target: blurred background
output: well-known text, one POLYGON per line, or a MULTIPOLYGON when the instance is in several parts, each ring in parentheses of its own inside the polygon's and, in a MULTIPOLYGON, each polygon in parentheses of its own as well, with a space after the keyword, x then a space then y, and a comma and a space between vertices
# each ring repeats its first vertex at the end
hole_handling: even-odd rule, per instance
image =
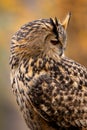
POLYGON ((20 113, 19 109, 17 105, 11 89, 9 74, 9 59, 10 43, 12 35, 20 28, 20 26, 30 21, 40 18, 46 18, 55 17, 55 16, 61 20, 63 20, 68 12, 71 11, 72 15, 67 32, 68 34, 68 45, 66 51, 66 55, 75 60, 79 62, 87 67, 87 0, 52 0, 54 1, 48 0, 0 0, 0 130, 28 130, 28 129, 20 113))

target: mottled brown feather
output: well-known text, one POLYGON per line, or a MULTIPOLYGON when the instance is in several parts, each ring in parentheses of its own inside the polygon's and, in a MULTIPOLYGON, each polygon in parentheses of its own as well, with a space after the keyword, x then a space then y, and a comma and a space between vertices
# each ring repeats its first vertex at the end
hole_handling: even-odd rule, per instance
POLYGON ((10 75, 11 79, 11 83, 13 91, 16 97, 17 102, 22 112, 26 122, 30 130, 74 130, 78 130, 87 127, 87 69, 83 66, 73 60, 70 59, 65 56, 64 53, 66 46, 66 30, 64 29, 62 24, 55 19, 42 19, 31 22, 30 22, 21 27, 19 31, 12 37, 11 46, 10 53, 11 51, 10 58, 10 65, 11 71, 10 75))

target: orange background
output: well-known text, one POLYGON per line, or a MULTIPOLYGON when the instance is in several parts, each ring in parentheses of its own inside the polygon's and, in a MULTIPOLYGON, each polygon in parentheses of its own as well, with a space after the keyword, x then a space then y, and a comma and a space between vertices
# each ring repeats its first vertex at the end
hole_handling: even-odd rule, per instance
POLYGON ((52 0, 54 1, 48 0, 0 0, 0 130, 22 130, 26 129, 27 130, 27 127, 24 122, 20 113, 14 97, 12 93, 11 88, 9 76, 9 59, 10 43, 12 35, 20 28, 20 26, 27 22, 40 18, 46 18, 55 17, 55 15, 58 19, 63 20, 68 12, 71 11, 72 15, 67 32, 68 34, 68 45, 66 51, 66 55, 75 60, 86 66, 87 66, 87 0, 52 0))

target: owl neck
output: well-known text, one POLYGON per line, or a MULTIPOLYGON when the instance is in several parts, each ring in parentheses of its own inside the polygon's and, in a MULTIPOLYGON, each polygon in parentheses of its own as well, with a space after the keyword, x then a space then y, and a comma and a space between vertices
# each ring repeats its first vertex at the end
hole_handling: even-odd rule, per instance
POLYGON ((60 61, 61 57, 64 57, 64 50, 63 49, 59 49, 56 47, 52 48, 54 47, 50 48, 46 48, 43 53, 43 56, 47 56, 47 57, 51 58, 56 61, 60 61))

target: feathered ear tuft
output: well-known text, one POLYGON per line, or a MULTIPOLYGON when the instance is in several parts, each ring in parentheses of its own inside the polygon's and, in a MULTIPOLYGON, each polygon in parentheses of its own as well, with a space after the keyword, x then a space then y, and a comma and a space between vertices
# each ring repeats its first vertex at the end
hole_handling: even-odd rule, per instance
POLYGON ((65 19, 62 23, 62 25, 64 28, 66 30, 70 20, 71 16, 71 12, 69 12, 65 19))
POLYGON ((55 21, 57 27, 58 25, 58 21, 56 17, 55 16, 55 21))
POLYGON ((51 24, 53 27, 53 32, 56 36, 57 40, 58 38, 58 33, 57 29, 58 23, 57 19, 55 17, 55 22, 51 17, 50 19, 51 24))
POLYGON ((56 26, 54 21, 51 17, 50 19, 51 24, 54 28, 56 26))

